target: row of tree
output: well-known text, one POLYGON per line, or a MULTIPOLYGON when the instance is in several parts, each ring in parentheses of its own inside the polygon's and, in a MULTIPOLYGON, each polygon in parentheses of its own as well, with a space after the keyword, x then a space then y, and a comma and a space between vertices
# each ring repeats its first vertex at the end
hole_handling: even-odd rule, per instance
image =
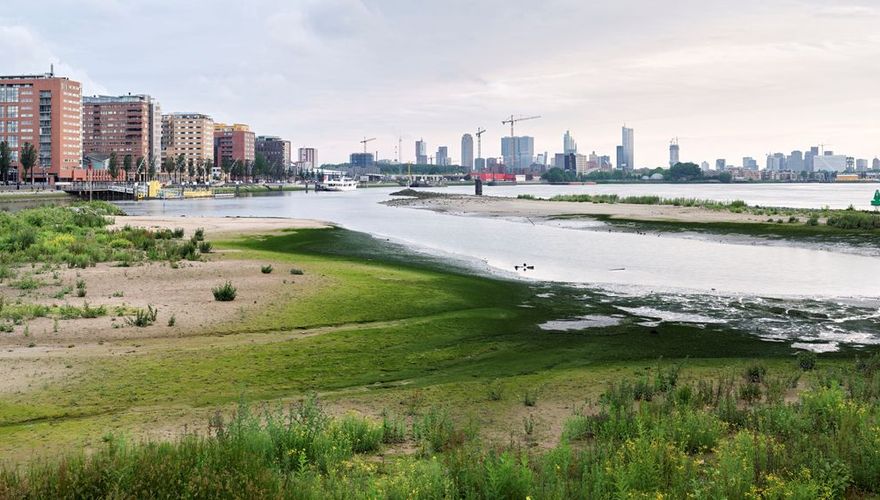
MULTIPOLYGON (((279 163, 270 163, 262 154, 257 154, 254 161, 233 160, 225 157, 220 163, 220 169, 225 179, 246 181, 256 179, 281 181, 289 177, 290 172, 286 166, 279 163)), ((161 171, 177 182, 206 182, 210 180, 214 163, 209 158, 201 162, 195 162, 181 154, 175 158, 167 157, 161 166, 161 171)), ((153 156, 135 158, 131 155, 125 154, 120 165, 119 156, 114 152, 110 156, 108 162, 108 173, 111 179, 119 179, 122 173, 126 181, 144 177, 148 180, 154 180, 158 174, 153 156)), ((19 164, 25 180, 29 178, 34 184, 34 168, 37 162, 37 151, 33 144, 26 142, 21 149, 19 164)), ((0 146, 0 176, 4 184, 8 184, 10 171, 12 166, 12 152, 7 141, 1 141, 0 146)))
MULTIPOLYGON (((37 154, 35 146, 29 142, 25 142, 20 153, 19 163, 24 174, 23 178, 27 179, 30 173, 31 183, 34 184, 34 170, 37 160, 37 154)), ((8 177, 12 162, 12 155, 7 140, 0 142, 0 177, 2 177, 4 184, 8 184, 8 177)))

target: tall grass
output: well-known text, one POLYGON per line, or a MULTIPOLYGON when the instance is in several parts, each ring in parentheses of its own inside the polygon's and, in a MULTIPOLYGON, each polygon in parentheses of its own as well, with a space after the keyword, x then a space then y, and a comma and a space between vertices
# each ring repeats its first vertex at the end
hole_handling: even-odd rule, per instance
POLYGON ((113 437, 90 456, 77 455, 0 470, 0 498, 190 498, 194 497, 399 498, 860 498, 880 495, 880 355, 846 367, 831 369, 814 368, 815 383, 794 401, 758 399, 751 407, 735 401, 739 386, 756 384, 764 388, 801 371, 793 362, 789 372, 751 371, 692 382, 678 381, 678 367, 657 367, 641 384, 656 389, 651 400, 637 400, 638 379, 622 380, 607 389, 596 408, 581 408, 567 421, 560 444, 548 450, 480 442, 470 430, 460 427, 445 408, 429 408, 414 418, 408 435, 401 419, 386 413, 382 424, 351 414, 332 419, 312 396, 286 409, 241 405, 230 420, 218 413, 211 419, 208 435, 189 435, 171 443, 134 443, 113 437), (387 443, 410 442, 419 452, 372 458, 387 443))

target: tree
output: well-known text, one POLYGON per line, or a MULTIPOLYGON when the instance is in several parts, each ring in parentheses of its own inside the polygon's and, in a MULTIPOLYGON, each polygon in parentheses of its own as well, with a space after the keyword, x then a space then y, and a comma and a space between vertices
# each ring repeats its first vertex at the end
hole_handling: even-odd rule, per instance
POLYGON ((669 180, 676 181, 687 181, 697 179, 702 177, 702 171, 700 167, 693 163, 683 163, 679 162, 672 166, 668 171, 669 180))
POLYGON ((194 161, 191 157, 188 161, 187 165, 188 181, 192 181, 195 176, 195 165, 194 161))
POLYGON ((229 176, 233 169, 233 163, 230 157, 223 157, 220 163, 220 169, 224 176, 224 181, 229 181, 229 176))
POLYGON ((261 177, 265 178, 269 173, 269 165, 264 155, 260 154, 256 154, 254 163, 253 164, 253 176, 257 177, 261 177))
POLYGON ((183 173, 186 167, 186 156, 182 153, 177 156, 176 161, 177 182, 179 183, 183 173))
POLYGON ((11 155, 9 147, 7 141, 2 141, 0 144, 0 175, 2 175, 4 184, 8 184, 8 174, 10 169, 11 161, 11 155))
POLYGON ((139 156, 136 160, 134 164, 135 176, 135 181, 140 180, 142 173, 146 173, 146 168, 145 161, 144 157, 139 156))
POLYGON ((156 175, 156 168, 155 159, 151 152, 148 156, 146 169, 147 171, 148 180, 153 181, 156 175))
POLYGON ((732 174, 729 172, 721 172, 718 177, 720 182, 725 183, 731 183, 732 181, 732 174))
POLYGON ((206 183, 211 180, 211 175, 214 164, 213 159, 205 158, 202 165, 203 177, 206 183))
POLYGON ((109 159, 108 168, 108 172, 110 176, 113 181, 117 180, 119 172, 117 156, 115 152, 111 152, 109 159))
POLYGON ((125 174, 125 179, 126 183, 129 179, 132 168, 132 164, 133 160, 132 156, 129 154, 125 154, 123 161, 123 170, 125 174))
POLYGON ((20 160, 20 164, 24 174, 24 178, 26 179, 29 171, 31 174, 31 184, 34 185, 33 170, 37 160, 37 153, 34 145, 29 142, 25 142, 22 147, 20 160))
POLYGON ((162 171, 168 175, 170 179, 174 172, 175 168, 175 164, 173 159, 169 156, 165 158, 165 159, 162 165, 162 171))

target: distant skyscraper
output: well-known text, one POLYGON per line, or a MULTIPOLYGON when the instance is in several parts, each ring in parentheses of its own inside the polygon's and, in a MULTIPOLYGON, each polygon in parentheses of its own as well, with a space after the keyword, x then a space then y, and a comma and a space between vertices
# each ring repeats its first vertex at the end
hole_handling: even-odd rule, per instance
POLYGON ((435 159, 435 165, 442 166, 448 166, 450 163, 448 155, 448 148, 445 146, 440 146, 437 151, 435 159))
POLYGON ((616 169, 624 169, 625 167, 624 151, 623 146, 618 145, 616 148, 616 169))
POLYGON ((812 146, 809 151, 804 154, 804 170, 812 172, 814 169, 814 158, 820 154, 818 146, 812 146))
POLYGON ((577 143, 571 135, 570 131, 566 131, 563 138, 563 154, 577 154, 577 143))
POLYGON ((534 138, 529 136, 518 136, 514 137, 502 137, 502 154, 505 164, 509 170, 521 170, 528 169, 534 161, 534 138))
POLYGON ((707 161, 703 161, 702 163, 701 161, 701 169, 704 173, 705 172, 709 171, 710 167, 710 165, 707 161))
POLYGON ((866 159, 857 159, 856 162, 856 171, 861 172, 867 171, 868 169, 868 160, 866 159))
POLYGON ((350 156, 350 162, 351 166, 355 168, 364 169, 369 168, 375 165, 375 162, 373 153, 352 153, 350 156))
POLYGON ((743 157, 743 163, 742 165, 744 169, 756 171, 759 169, 757 161, 751 157, 743 157))
POLYGON ((803 154, 800 150, 794 150, 786 159, 786 169, 789 170, 799 172, 805 170, 805 164, 803 154))
POLYGON ((670 167, 674 166, 680 162, 680 150, 677 138, 673 140, 670 144, 669 149, 669 153, 670 157, 669 162, 670 167))
POLYGON ((786 158, 784 154, 780 153, 775 153, 767 156, 766 169, 770 171, 780 171, 785 169, 785 162, 786 158))
POLYGON ((482 158, 476 158, 475 161, 475 170, 481 172, 485 170, 486 168, 486 159, 482 158))
POLYGON ((815 171, 829 171, 842 172, 847 169, 847 157, 844 155, 838 155, 830 154, 826 151, 824 155, 818 156, 814 158, 814 167, 815 171))
POLYGON ((726 164, 726 159, 717 159, 715 165, 715 170, 718 171, 722 171, 726 170, 727 165, 726 164))
POLYGON ((461 142, 461 166, 471 170, 474 168, 474 141, 471 134, 463 134, 461 142))
POLYGON ((880 170, 880 158, 874 158, 872 162, 872 169, 875 170, 880 170))
POLYGON ((415 142, 415 148, 416 164, 423 165, 428 163, 427 148, 427 143, 422 139, 415 142))
POLYGON ((635 169, 636 165, 634 159, 634 129, 623 126, 622 129, 622 143, 621 143, 623 155, 623 168, 630 171, 635 169))

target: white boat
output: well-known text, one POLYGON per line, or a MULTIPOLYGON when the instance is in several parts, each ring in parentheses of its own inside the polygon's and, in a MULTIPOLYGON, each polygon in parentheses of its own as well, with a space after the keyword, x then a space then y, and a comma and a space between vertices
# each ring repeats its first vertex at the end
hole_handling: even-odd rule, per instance
POLYGON ((357 189, 358 185, 358 181, 345 177, 339 177, 331 176, 316 184, 316 190, 327 191, 353 191, 357 189))

